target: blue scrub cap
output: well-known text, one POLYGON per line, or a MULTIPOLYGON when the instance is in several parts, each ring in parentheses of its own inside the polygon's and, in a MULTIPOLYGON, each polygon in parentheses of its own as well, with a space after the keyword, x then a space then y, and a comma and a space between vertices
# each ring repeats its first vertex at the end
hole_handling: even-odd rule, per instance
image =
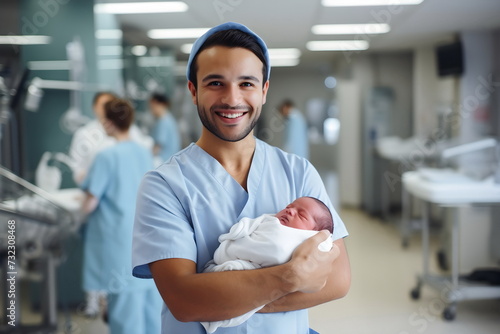
POLYGON ((268 49, 264 41, 256 34, 248 28, 240 23, 231 22, 227 22, 212 28, 199 38, 194 43, 190 54, 187 66, 187 78, 189 81, 191 64, 198 53, 200 49, 208 38, 216 32, 228 30, 232 29, 236 29, 244 32, 249 34, 254 37, 257 42, 262 49, 266 61, 267 71, 267 77, 269 80, 271 68, 268 49))

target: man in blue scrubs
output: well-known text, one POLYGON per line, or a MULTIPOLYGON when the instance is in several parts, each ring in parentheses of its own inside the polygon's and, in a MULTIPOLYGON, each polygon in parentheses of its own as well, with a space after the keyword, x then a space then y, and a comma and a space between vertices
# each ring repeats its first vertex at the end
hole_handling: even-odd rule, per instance
POLYGON ((245 26, 235 23, 225 23, 210 30, 195 42, 188 63, 188 86, 203 125, 202 134, 199 140, 173 156, 171 160, 145 176, 139 190, 133 240, 133 274, 144 279, 153 277, 165 303, 162 313, 162 334, 199 334, 206 333, 199 321, 216 321, 241 315, 260 305, 267 305, 240 326, 220 329, 216 333, 240 333, 255 334, 270 333, 309 334, 307 308, 343 297, 350 287, 350 267, 343 239, 347 234, 344 224, 332 206, 318 173, 307 160, 272 147, 254 137, 253 130, 266 100, 270 72, 268 51, 264 41, 245 26), (228 231, 234 222, 244 217, 256 217, 264 213, 275 212, 300 196, 316 197, 326 203, 331 210, 335 226, 333 250, 326 253, 320 252, 317 246, 328 237, 328 232, 322 231, 299 246, 289 262, 282 265, 256 270, 202 273, 205 264, 211 259, 218 244, 218 236, 228 231))

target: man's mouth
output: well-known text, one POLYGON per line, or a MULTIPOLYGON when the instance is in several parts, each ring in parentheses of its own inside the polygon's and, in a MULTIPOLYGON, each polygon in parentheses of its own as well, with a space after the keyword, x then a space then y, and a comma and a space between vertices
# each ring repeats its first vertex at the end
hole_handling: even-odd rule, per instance
POLYGON ((228 113, 216 112, 216 114, 222 117, 229 119, 233 119, 238 118, 246 114, 246 112, 234 113, 228 113))

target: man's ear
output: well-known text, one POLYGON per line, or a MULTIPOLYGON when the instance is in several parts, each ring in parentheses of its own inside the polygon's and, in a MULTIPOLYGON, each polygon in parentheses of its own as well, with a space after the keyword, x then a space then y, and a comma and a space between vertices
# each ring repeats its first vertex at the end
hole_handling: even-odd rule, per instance
POLYGON ((263 87, 263 97, 262 104, 264 105, 266 103, 267 93, 269 86, 269 80, 267 80, 263 87))
POLYGON ((188 81, 188 88, 190 92, 192 97, 192 101, 194 105, 197 105, 197 91, 195 85, 190 81, 188 81))

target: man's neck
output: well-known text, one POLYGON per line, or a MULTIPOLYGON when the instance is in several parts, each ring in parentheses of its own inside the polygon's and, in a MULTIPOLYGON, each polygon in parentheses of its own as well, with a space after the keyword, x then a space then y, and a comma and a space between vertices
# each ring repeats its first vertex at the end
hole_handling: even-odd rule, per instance
POLYGON ((247 188, 247 179, 251 164, 256 145, 256 142, 252 132, 245 138, 237 142, 230 142, 222 140, 212 134, 204 128, 203 129, 202 135, 196 144, 218 161, 235 180, 246 190, 247 188))

